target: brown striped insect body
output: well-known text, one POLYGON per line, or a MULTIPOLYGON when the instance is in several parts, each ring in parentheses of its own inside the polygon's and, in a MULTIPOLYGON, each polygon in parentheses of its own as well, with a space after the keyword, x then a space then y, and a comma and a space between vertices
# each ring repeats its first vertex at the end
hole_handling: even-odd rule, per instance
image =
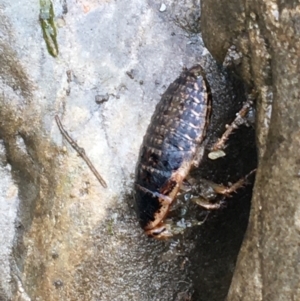
POLYGON ((135 205, 141 227, 143 228, 148 236, 159 238, 166 238, 173 235, 166 224, 165 221, 180 189, 193 166, 197 166, 200 162, 202 158, 203 148, 203 143, 208 125, 211 111, 211 96, 209 86, 202 69, 201 66, 197 65, 188 70, 184 70, 179 77, 168 88, 157 105, 149 126, 143 140, 136 169, 135 186, 135 205))

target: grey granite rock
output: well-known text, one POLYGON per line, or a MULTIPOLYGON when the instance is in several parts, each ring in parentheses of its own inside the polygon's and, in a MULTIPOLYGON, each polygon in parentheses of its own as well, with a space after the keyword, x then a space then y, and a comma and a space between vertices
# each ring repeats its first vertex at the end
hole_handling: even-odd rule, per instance
MULTIPOLYGON (((244 86, 215 62, 203 44, 199 31, 199 0, 165 1, 64 1, 52 1, 57 34, 58 55, 54 58, 48 51, 39 20, 40 8, 35 0, 22 5, 17 1, 2 0, 0 4, 0 147, 1 172, 0 225, 2 233, 0 248, 0 300, 146 300, 219 300, 223 299, 228 290, 236 258, 246 226, 251 190, 243 198, 233 197, 230 205, 218 214, 212 214, 205 227, 193 229, 184 237, 161 242, 148 239, 139 227, 132 206, 133 177, 140 145, 155 106, 168 85, 177 78, 183 67, 200 63, 206 70, 214 98, 214 107, 209 138, 221 134, 226 124, 235 117, 236 109, 244 100, 244 86), (84 150, 108 184, 108 189, 103 188, 83 161, 62 136, 55 121, 55 115, 59 115, 65 128, 84 150), (159 11, 163 3, 165 10, 159 11)), ((235 136, 232 146, 234 166, 219 164, 222 171, 216 180, 224 184, 238 179, 248 171, 242 163, 254 151, 253 131, 246 131, 235 136), (237 153, 235 148, 239 139, 249 140, 237 153)), ((209 163, 204 170, 206 175, 216 176, 209 163)), ((245 81, 252 82, 249 74, 245 81)))
POLYGON ((299 257, 299 199, 300 187, 299 166, 300 126, 299 85, 300 81, 299 72, 299 24, 300 20, 299 5, 297 1, 235 1, 230 3, 216 0, 202 1, 202 26, 203 36, 206 46, 217 59, 222 60, 230 49, 234 48, 241 58, 238 65, 238 72, 243 79, 257 91, 257 134, 258 148, 260 157, 249 225, 244 243, 240 253, 234 277, 227 300, 300 300, 299 257))
POLYGON ((1 176, 0 225, 2 231, 0 250, 0 300, 171 300, 176 298, 181 301, 192 292, 188 269, 178 268, 183 262, 192 245, 180 246, 175 240, 163 243, 147 239, 139 227, 132 207, 132 189, 134 170, 141 141, 155 106, 167 85, 176 78, 184 66, 211 60, 198 36, 189 35, 174 23, 167 2, 165 12, 159 12, 160 1, 53 1, 57 34, 58 55, 54 58, 47 49, 39 20, 40 7, 37 1, 28 1, 24 3, 3 0, 0 4, 0 84, 1 88, 0 101, 1 176), (57 113, 60 117, 65 128, 85 151, 108 184, 108 189, 102 187, 86 165, 61 135, 54 118, 57 113), (102 95, 108 95, 108 99, 98 102, 102 95))

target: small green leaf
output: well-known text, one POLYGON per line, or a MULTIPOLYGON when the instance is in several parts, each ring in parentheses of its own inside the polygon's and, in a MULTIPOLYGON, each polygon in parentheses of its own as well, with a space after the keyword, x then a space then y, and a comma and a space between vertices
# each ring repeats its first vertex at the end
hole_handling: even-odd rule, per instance
POLYGON ((58 55, 58 46, 56 38, 56 28, 54 20, 54 12, 53 5, 51 0, 40 0, 40 17, 39 17, 41 24, 44 39, 46 43, 49 54, 55 57, 58 55))

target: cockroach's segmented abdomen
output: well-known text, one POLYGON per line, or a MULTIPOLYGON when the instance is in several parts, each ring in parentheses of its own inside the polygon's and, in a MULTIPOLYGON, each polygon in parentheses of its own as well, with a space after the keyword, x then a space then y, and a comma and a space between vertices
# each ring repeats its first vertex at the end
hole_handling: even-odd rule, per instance
POLYGON ((184 178, 188 173, 190 169, 197 150, 204 138, 210 115, 211 101, 209 87, 200 66, 196 66, 188 70, 183 71, 179 78, 174 81, 168 88, 157 105, 148 128, 141 147, 136 172, 135 182, 137 186, 146 188, 146 190, 136 188, 135 195, 136 208, 139 218, 140 223, 143 228, 151 228, 151 222, 155 224, 154 220, 163 216, 159 214, 162 209, 161 199, 154 195, 145 191, 159 192, 158 193, 170 196, 174 199, 177 192, 173 190, 177 188, 179 179, 184 178))

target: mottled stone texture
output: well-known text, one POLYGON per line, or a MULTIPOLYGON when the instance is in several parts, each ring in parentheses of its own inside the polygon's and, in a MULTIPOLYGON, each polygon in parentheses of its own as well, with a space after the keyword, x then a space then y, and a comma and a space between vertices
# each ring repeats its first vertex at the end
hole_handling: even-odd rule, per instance
POLYGON ((0 300, 86 300, 171 300, 190 293, 192 285, 187 270, 178 269, 190 247, 174 245, 170 250, 171 242, 162 243, 147 239, 139 227, 132 206, 131 196, 133 175, 140 144, 155 105, 168 84, 176 78, 184 66, 191 66, 196 63, 203 49, 200 39, 194 36, 194 46, 184 31, 169 21, 170 8, 164 13, 159 12, 160 2, 151 1, 53 1, 59 54, 55 59, 48 53, 39 21, 39 1, 0 1, 0 121, 1 163, 0 227, 4 235, 0 235, 0 300), (62 137, 54 118, 58 114, 69 133, 86 151, 91 160, 108 183, 108 188, 104 189, 81 159, 62 137), (107 94, 109 99, 99 103, 95 102, 107 94))
MULTIPOLYGON (((155 106, 168 85, 175 80, 184 66, 190 67, 199 62, 206 71, 215 99, 212 125, 218 136, 224 131, 225 124, 231 121, 244 99, 243 86, 237 89, 227 72, 219 68, 205 48, 199 35, 185 32, 185 25, 197 32, 199 13, 198 1, 165 1, 166 11, 160 12, 161 1, 130 0, 114 1, 82 0, 53 1, 59 53, 55 59, 48 53, 39 21, 39 1, 21 1, 1 0, 0 5, 0 170, 1 181, 0 210, 0 250, 0 300, 71 301, 102 301, 119 300, 152 301, 189 300, 196 287, 207 292, 202 299, 212 295, 210 279, 217 278, 216 285, 222 287, 221 297, 226 295, 232 274, 232 270, 246 225, 247 211, 242 217, 242 226, 233 231, 227 226, 226 233, 220 232, 216 217, 212 215, 207 219, 207 228, 216 223, 215 227, 209 231, 199 227, 182 237, 163 242, 148 239, 139 227, 132 203, 133 176, 140 145, 155 106), (82 160, 62 137, 54 118, 58 114, 64 126, 87 154, 108 184, 108 189, 103 188, 82 160), (209 262, 209 274, 199 282, 199 271, 209 262), (214 266, 214 259, 221 253, 226 260, 217 262, 217 266, 222 266, 222 273, 214 266), (197 256, 199 248, 207 255, 206 260, 197 256), (194 15, 196 21, 183 19, 194 15), (202 240, 210 247, 203 247, 202 240), (213 232, 219 236, 208 235, 213 232)), ((236 180, 249 171, 240 166, 232 176, 224 168, 222 177, 216 178, 221 184, 236 180)), ((236 219, 237 210, 221 210, 224 224, 227 211, 232 211, 231 218, 236 219)), ((243 201, 236 199, 236 206, 245 208, 243 201)), ((253 129, 247 137, 253 139, 253 129)))
MULTIPOLYGON (((42 301, 105 300, 167 301, 174 300, 215 301, 224 300, 232 277, 237 255, 247 223, 251 185, 234 196, 219 213, 211 214, 204 225, 187 232, 183 237, 164 242, 149 240, 140 230, 132 205, 132 184, 139 147, 155 106, 168 85, 177 77, 183 67, 200 63, 206 71, 213 95, 213 112, 208 137, 212 141, 219 137, 245 99, 244 88, 240 80, 214 62, 198 34, 199 4, 197 0, 164 1, 167 10, 159 12, 162 1, 150 0, 96 1, 53 1, 59 54, 55 59, 48 53, 40 26, 38 1, 18 1, 2 0, 0 4, 0 191, 0 288, 0 300, 31 300, 42 301), (62 137, 54 120, 57 113, 69 133, 82 146, 108 184, 108 190, 102 187, 81 159, 62 137)), ((203 1, 201 27, 206 45, 220 64, 224 59, 249 87, 254 87, 257 95, 257 140, 260 159, 249 228, 238 261, 228 300, 299 300, 299 234, 300 226, 299 189, 300 185, 299 58, 300 9, 296 1, 203 1)), ((249 172, 255 162, 254 129, 245 128, 231 136, 226 158, 207 163, 197 173, 219 183, 234 182, 249 172)))
POLYGON ((239 255, 236 269, 227 300, 281 300, 300 300, 299 221, 300 204, 299 200, 300 190, 300 103, 299 99, 300 75, 300 6, 298 1, 237 1, 202 1, 202 27, 204 42, 213 55, 222 61, 228 48, 233 46, 236 52, 241 54, 238 68, 238 72, 248 84, 253 86, 257 93, 258 118, 257 123, 259 152, 260 156, 249 225, 243 245, 239 255), (220 32, 222 39, 217 39, 220 32))

